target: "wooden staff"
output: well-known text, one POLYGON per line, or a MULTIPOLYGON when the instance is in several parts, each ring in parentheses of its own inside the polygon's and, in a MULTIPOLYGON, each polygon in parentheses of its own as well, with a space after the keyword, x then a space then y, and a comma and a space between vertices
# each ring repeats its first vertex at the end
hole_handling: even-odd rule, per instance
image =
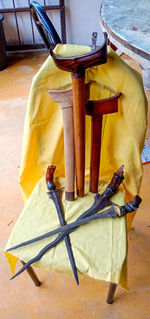
POLYGON ((107 35, 108 34, 104 33, 105 40, 102 46, 98 49, 87 54, 81 55, 82 56, 64 57, 56 56, 51 49, 50 52, 57 67, 63 70, 68 71, 72 73, 72 79, 73 101, 73 105, 74 127, 74 132, 75 154, 76 178, 77 191, 77 195, 80 197, 84 196, 84 187, 85 165, 85 69, 94 66, 106 63, 107 59, 107 35))

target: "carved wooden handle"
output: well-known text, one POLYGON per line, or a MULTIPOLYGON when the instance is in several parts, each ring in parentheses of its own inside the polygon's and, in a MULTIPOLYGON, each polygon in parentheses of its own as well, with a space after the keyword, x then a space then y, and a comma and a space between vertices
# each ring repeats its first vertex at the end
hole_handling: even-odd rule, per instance
POLYGON ((107 33, 104 32, 104 41, 101 46, 101 47, 95 50, 85 54, 77 56, 65 57, 57 56, 50 48, 50 53, 57 67, 60 69, 74 73, 80 73, 87 68, 98 65, 103 64, 107 62, 107 33))
POLYGON ((56 168, 56 166, 52 165, 50 166, 48 166, 46 174, 46 183, 49 191, 54 190, 56 187, 55 183, 53 181, 54 176, 54 172, 56 168))
POLYGON ((122 165, 114 174, 112 179, 110 183, 107 187, 103 194, 104 197, 108 199, 109 198, 114 194, 115 194, 124 178, 123 173, 124 165, 122 165))
POLYGON ((141 197, 137 195, 135 195, 134 200, 129 202, 124 205, 120 207, 121 216, 127 215, 126 214, 134 211, 138 209, 140 204, 142 201, 141 197))

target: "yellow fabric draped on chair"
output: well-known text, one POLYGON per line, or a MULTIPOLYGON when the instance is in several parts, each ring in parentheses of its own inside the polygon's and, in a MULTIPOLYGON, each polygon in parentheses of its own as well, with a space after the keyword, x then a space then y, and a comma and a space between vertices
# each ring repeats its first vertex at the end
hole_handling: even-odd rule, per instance
MULTIPOLYGON (((14 228, 7 244, 6 248, 44 233, 59 226, 55 209, 48 196, 44 177, 48 165, 54 164, 56 168, 57 183, 64 186, 64 160, 63 125, 60 105, 52 101, 47 90, 65 89, 71 87, 71 74, 58 69, 54 64, 51 57, 49 57, 34 78, 30 91, 25 123, 21 165, 19 181, 25 203, 25 207, 14 228)), ((143 87, 141 76, 120 59, 109 46, 108 49, 108 56, 106 64, 86 69, 86 81, 91 81, 90 92, 90 100, 97 100, 109 97, 121 91, 118 113, 110 114, 103 117, 101 156, 100 170, 99 191, 102 192, 110 180, 114 172, 123 164, 125 165, 124 171, 125 179, 117 194, 111 200, 121 205, 126 201, 132 200, 134 195, 139 193, 143 173, 141 159, 141 153, 144 143, 147 121, 147 103, 143 87)), ((126 217, 115 220, 100 220, 81 227, 70 235, 73 249, 79 273, 88 275, 95 278, 120 283, 123 287, 127 287, 127 275, 126 271, 127 253, 126 217)), ((86 116, 86 197, 77 199, 73 202, 66 202, 63 194, 62 199, 67 223, 74 220, 93 203, 93 195, 88 193, 88 186, 90 155, 90 117, 86 116)), ((58 246, 47 253, 36 265, 40 267, 44 267, 51 270, 71 273, 71 268, 66 253, 64 244, 62 241, 58 246)), ((52 238, 15 250, 10 254, 6 253, 10 265, 14 271, 14 256, 26 262, 48 243, 54 238, 52 238)), ((91 48, 75 45, 56 45, 55 54, 63 56, 72 56, 89 52, 91 48)), ((129 214, 127 218, 129 227, 135 214, 129 214)))

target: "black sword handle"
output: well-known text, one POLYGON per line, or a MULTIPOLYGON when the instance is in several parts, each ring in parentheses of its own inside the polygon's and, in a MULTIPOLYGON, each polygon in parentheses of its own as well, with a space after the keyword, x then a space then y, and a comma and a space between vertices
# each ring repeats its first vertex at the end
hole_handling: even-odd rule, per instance
POLYGON ((130 212, 132 212, 138 209, 140 204, 142 201, 141 197, 137 195, 134 197, 134 200, 129 202, 124 205, 120 207, 121 217, 125 215, 130 212))
POLYGON ((117 192, 118 188, 123 180, 124 178, 123 173, 124 165, 122 165, 114 174, 111 181, 107 187, 106 188, 102 195, 101 196, 98 192, 94 197, 94 202, 92 206, 86 211, 79 216, 77 220, 81 220, 83 218, 88 217, 94 214, 104 207, 112 205, 112 204, 109 200, 110 197, 117 192))
POLYGON ((114 194, 117 192, 118 188, 124 179, 123 171, 124 167, 124 165, 122 165, 114 174, 110 183, 106 188, 102 195, 104 198, 108 199, 114 194))

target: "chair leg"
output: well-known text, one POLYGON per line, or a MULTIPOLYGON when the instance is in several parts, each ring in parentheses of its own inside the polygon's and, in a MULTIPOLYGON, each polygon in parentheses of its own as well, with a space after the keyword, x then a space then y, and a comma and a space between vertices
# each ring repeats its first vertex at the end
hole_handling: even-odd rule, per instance
POLYGON ((117 284, 113 283, 110 283, 109 289, 106 301, 106 303, 111 304, 113 303, 113 298, 116 290, 117 284))
MULTIPOLYGON (((37 287, 41 285, 41 283, 37 276, 35 272, 31 266, 29 266, 26 270, 31 278, 35 285, 36 287, 37 285, 37 287)), ((21 261, 22 264, 25 265, 25 262, 21 261)))

